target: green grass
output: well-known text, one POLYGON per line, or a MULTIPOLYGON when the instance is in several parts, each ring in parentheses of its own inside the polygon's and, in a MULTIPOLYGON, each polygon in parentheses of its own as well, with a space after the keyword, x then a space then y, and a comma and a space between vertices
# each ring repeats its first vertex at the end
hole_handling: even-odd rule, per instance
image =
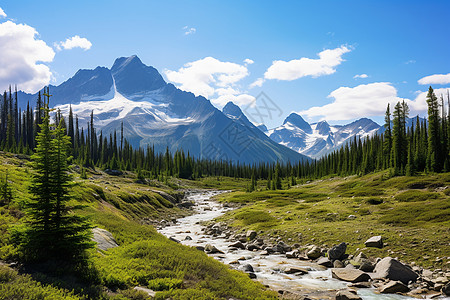
MULTIPOLYGON (((134 174, 127 173, 120 177, 109 176, 98 171, 90 170, 86 180, 81 179, 78 173, 74 171, 71 205, 85 205, 78 213, 90 216, 92 223, 111 232, 120 246, 106 251, 90 251, 90 266, 77 273, 69 271, 62 266, 36 265, 29 269, 29 274, 20 274, 9 268, 0 266, 0 299, 82 299, 88 297, 99 299, 148 299, 144 293, 132 290, 135 285, 144 286, 158 291, 155 299, 277 299, 276 293, 267 290, 259 283, 253 281, 245 274, 231 269, 196 249, 175 243, 156 232, 153 226, 145 225, 144 219, 154 221, 178 217, 187 214, 154 190, 163 191, 177 198, 181 195, 170 187, 204 187, 214 183, 214 179, 203 179, 197 182, 174 179, 170 179, 168 184, 153 182, 144 185, 136 183, 134 174), (46 269, 57 269, 51 272, 46 269)), ((24 220, 23 208, 25 203, 30 196, 27 189, 31 174, 26 160, 6 153, 0 153, 0 175, 9 169, 9 177, 14 196, 14 201, 7 206, 0 207, 0 260, 16 259, 17 251, 11 244, 9 230, 16 225, 22 224, 24 220)), ((225 178, 215 185, 225 184, 238 188, 244 188, 242 182, 229 178, 225 178)))
POLYGON ((437 257, 447 257, 450 249, 446 236, 450 236, 450 204, 449 191, 450 173, 409 177, 399 177, 389 178, 385 172, 381 172, 360 177, 354 176, 343 178, 328 178, 300 185, 289 190, 261 191, 251 193, 237 192, 229 193, 219 196, 220 201, 241 204, 240 208, 229 212, 219 219, 240 230, 263 230, 266 238, 281 236, 286 243, 290 238, 291 243, 312 244, 329 247, 344 241, 349 243, 348 254, 358 254, 357 249, 363 249, 366 254, 376 257, 389 256, 398 257, 404 260, 430 267, 449 269, 450 264, 446 259, 436 261, 437 257), (387 245, 384 249, 364 248, 364 241, 374 235, 382 235, 387 245), (355 215, 356 219, 349 219, 348 215, 355 215))

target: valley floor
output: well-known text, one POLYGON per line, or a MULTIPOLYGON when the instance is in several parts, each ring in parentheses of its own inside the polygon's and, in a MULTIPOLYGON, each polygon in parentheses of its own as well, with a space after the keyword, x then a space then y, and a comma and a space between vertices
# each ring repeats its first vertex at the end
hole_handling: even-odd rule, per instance
POLYGON ((250 279, 246 274, 233 270, 194 248, 181 245, 157 233, 152 225, 161 226, 189 213, 188 204, 182 201, 185 189, 220 189, 234 191, 217 196, 217 200, 235 207, 217 220, 225 222, 237 233, 253 230, 270 242, 282 241, 301 248, 312 244, 327 248, 342 242, 348 243, 347 253, 355 255, 360 251, 371 257, 397 257, 402 261, 444 272, 450 268, 450 245, 448 239, 450 235, 450 174, 388 178, 386 173, 377 173, 360 177, 330 178, 309 182, 284 190, 265 190, 265 181, 258 182, 259 191, 250 193, 244 192, 250 181, 241 179, 209 177, 194 181, 171 179, 165 183, 154 181, 136 182, 136 174, 126 173, 120 177, 110 176, 100 171, 90 171, 86 179, 80 179, 78 167, 73 166, 73 205, 83 204, 80 214, 89 215, 94 225, 111 232, 119 246, 108 250, 94 250, 90 252, 91 262, 82 276, 69 273, 62 266, 55 272, 46 272, 48 266, 36 266, 26 269, 16 264, 10 265, 17 255, 9 233, 12 227, 24 222, 23 204, 29 196, 28 187, 31 174, 27 157, 0 152, 0 174, 8 171, 14 199, 9 205, 0 207, 0 269, 0 299, 89 299, 144 299, 149 297, 148 289, 156 292, 155 299, 275 299, 278 295, 250 279), (366 248, 363 243, 373 235, 382 235, 385 244, 383 248, 366 248))

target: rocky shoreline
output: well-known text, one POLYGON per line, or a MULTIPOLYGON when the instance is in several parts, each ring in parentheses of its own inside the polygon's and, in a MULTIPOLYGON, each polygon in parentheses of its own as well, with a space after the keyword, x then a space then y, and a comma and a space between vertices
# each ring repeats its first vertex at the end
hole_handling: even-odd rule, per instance
MULTIPOLYGON (((362 249, 356 256, 346 253, 347 244, 343 243, 327 248, 311 244, 304 245, 296 244, 290 245, 276 238, 265 236, 260 232, 251 230, 243 232, 229 226, 223 222, 217 223, 210 222, 201 228, 203 235, 215 239, 219 238, 227 240, 227 249, 220 249, 212 243, 194 246, 199 250, 211 255, 224 259, 226 253, 235 253, 239 251, 250 251, 266 257, 275 256, 282 256, 287 259, 299 261, 299 266, 289 264, 273 271, 292 276, 301 277, 308 274, 312 269, 300 266, 306 263, 319 266, 324 269, 330 270, 333 278, 346 283, 347 287, 343 289, 338 289, 327 295, 337 299, 362 299, 357 293, 358 290, 370 288, 380 294, 394 294, 417 298, 444 298, 450 296, 450 272, 439 269, 433 270, 424 269, 418 266, 411 266, 401 262, 395 258, 388 257, 380 258, 367 257, 362 249)), ((232 268, 240 270, 248 274, 250 278, 256 279, 258 275, 255 271, 258 267, 246 261, 246 256, 227 262, 232 268)), ((279 294, 285 299, 309 299, 305 294, 280 289, 279 294)), ((365 246, 383 248, 383 240, 381 236, 368 237, 365 246)), ((191 241, 190 231, 178 232, 185 234, 184 240, 191 241)), ((195 201, 190 201, 189 209, 194 209, 196 205, 195 201)), ((160 229, 171 224, 167 222, 160 225, 160 229)), ((181 242, 175 237, 170 238, 177 242, 181 242)), ((207 210, 212 208, 205 207, 202 209, 207 210)))

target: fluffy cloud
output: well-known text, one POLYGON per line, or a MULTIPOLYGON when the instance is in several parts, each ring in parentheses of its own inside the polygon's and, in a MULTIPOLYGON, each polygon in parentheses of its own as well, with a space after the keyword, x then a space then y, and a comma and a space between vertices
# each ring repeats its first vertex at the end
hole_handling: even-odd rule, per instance
POLYGON ((0 7, 0 18, 6 18, 7 16, 3 9, 0 7))
MULTIPOLYGON (((388 103, 394 106, 396 102, 404 100, 410 108, 410 115, 413 116, 419 114, 424 115, 427 109, 426 98, 426 92, 420 92, 414 100, 405 99, 397 97, 397 89, 388 82, 379 82, 356 86, 352 88, 348 87, 340 87, 329 94, 328 98, 334 99, 331 103, 323 106, 318 106, 299 112, 299 114, 307 116, 309 118, 317 118, 329 120, 349 120, 363 117, 378 116, 384 115, 388 103)), ((440 94, 444 89, 439 89, 435 93, 440 94)))
POLYGON ((264 75, 265 79, 274 79, 291 81, 306 76, 317 77, 325 75, 329 75, 335 73, 336 71, 335 67, 339 65, 343 61, 342 56, 344 54, 351 51, 347 46, 343 46, 333 49, 328 49, 318 53, 319 59, 312 59, 304 57, 288 61, 277 60, 279 61, 273 61, 272 65, 268 68, 264 75))
POLYGON ((20 89, 29 92, 35 92, 49 83, 52 75, 49 67, 39 62, 51 62, 55 56, 55 52, 44 41, 37 39, 38 33, 35 28, 29 26, 24 24, 18 24, 8 21, 0 24, 0 91, 5 89, 11 84, 17 84, 20 89))
POLYGON ((248 102, 249 96, 239 90, 237 83, 249 74, 246 66, 230 62, 223 62, 212 57, 207 57, 196 61, 187 63, 177 71, 165 70, 164 73, 168 80, 176 84, 180 89, 191 92, 198 96, 198 94, 210 99, 217 106, 222 106, 229 101, 234 101, 237 105, 248 102))
POLYGON ((189 28, 188 26, 185 26, 182 28, 184 32, 184 35, 188 35, 196 33, 196 28, 192 27, 189 28))
POLYGON ((55 44, 56 49, 60 51, 61 50, 63 49, 68 50, 75 48, 80 48, 84 50, 85 51, 90 49, 92 45, 92 44, 89 40, 85 38, 81 38, 80 36, 76 35, 74 36, 65 40, 67 41, 56 43, 55 44))
POLYGON ((251 88, 258 87, 262 87, 263 84, 265 80, 263 79, 265 78, 259 78, 257 79, 252 83, 248 86, 251 88))
POLYGON ((437 74, 424 77, 418 80, 418 83, 422 85, 441 84, 439 85, 450 84, 450 73, 447 74, 437 74))
POLYGON ((254 61, 248 58, 247 57, 244 61, 245 64, 248 65, 255 63, 254 62, 254 61))
POLYGON ((366 74, 358 74, 353 77, 355 79, 361 78, 362 79, 368 78, 368 75, 366 74))

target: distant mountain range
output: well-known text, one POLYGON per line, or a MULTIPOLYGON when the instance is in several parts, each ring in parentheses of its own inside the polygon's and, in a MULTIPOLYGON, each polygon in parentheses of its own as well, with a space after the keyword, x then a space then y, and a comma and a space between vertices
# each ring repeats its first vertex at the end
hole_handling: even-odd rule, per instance
MULTIPOLYGON (((80 127, 86 127, 91 111, 94 111, 94 122, 98 132, 102 131, 104 136, 119 131, 123 122, 124 135, 134 147, 154 145, 156 151, 164 152, 167 146, 172 152, 180 148, 196 157, 210 159, 220 159, 237 162, 253 163, 262 162, 296 162, 310 159, 308 157, 275 142, 256 127, 244 116, 238 107, 231 103, 226 106, 222 112, 217 109, 206 99, 178 89, 173 85, 166 82, 155 68, 144 65, 137 56, 117 58, 111 68, 100 67, 90 70, 80 70, 71 78, 57 86, 50 86, 50 105, 59 107, 64 115, 68 116, 70 105, 74 114, 78 116, 80 127)), ((38 95, 19 92, 19 105, 25 108, 28 101, 34 106, 38 95)))

